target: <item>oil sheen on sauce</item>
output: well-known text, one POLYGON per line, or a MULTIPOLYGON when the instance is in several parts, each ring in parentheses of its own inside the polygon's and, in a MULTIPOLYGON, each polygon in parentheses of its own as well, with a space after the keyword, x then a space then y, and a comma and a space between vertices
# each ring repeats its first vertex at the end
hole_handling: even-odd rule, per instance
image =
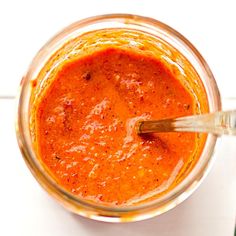
POLYGON ((110 205, 131 205, 169 190, 174 186, 178 175, 193 157, 196 147, 197 134, 191 133, 168 133, 138 136, 133 125, 139 120, 164 118, 194 114, 194 98, 166 67, 163 63, 153 57, 145 56, 130 50, 109 47, 81 58, 64 64, 36 104, 36 143, 39 155, 42 161, 47 167, 60 185, 74 194, 85 199, 110 205))

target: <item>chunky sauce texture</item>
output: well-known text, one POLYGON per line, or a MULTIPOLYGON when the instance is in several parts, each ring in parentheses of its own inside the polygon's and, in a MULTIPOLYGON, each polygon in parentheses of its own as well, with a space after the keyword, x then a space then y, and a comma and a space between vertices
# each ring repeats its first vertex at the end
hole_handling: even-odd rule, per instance
POLYGON ((56 75, 52 83, 45 90, 43 95, 38 101, 36 107, 36 146, 41 160, 53 175, 59 184, 74 194, 85 199, 112 205, 131 205, 169 190, 177 184, 179 176, 190 163, 196 153, 198 136, 193 133, 170 133, 138 136, 134 126, 138 120, 167 118, 195 114, 195 98, 185 88, 170 70, 160 61, 154 58, 137 53, 133 50, 126 50, 114 47, 109 47, 64 64, 56 75))

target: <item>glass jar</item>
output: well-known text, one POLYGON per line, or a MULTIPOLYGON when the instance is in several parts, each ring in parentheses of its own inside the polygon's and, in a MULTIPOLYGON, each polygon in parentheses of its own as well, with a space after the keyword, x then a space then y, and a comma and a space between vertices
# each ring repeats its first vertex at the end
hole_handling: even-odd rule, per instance
MULTIPOLYGON (((202 152, 197 162, 188 175, 176 186, 171 190, 162 196, 151 201, 136 206, 118 207, 110 207, 85 201, 62 188, 45 169, 36 156, 32 142, 32 137, 30 129, 30 102, 32 90, 31 83, 38 75, 49 58, 68 41, 90 31, 105 29, 117 29, 119 28, 140 31, 158 38, 169 44, 189 61, 200 78, 204 86, 208 100, 209 112, 214 112, 221 109, 221 103, 220 96, 217 85, 211 72, 207 64, 200 54, 189 41, 180 34, 168 26, 156 20, 150 18, 133 15, 123 14, 112 14, 108 15, 96 16, 79 21, 67 27, 46 43, 33 60, 21 82, 16 130, 19 146, 26 163, 34 176, 46 191, 60 202, 67 209, 77 214, 93 219, 110 222, 122 222, 143 220, 163 213, 171 209, 189 197, 198 186, 209 170, 213 159, 213 153, 217 138, 215 135, 207 135, 206 141, 202 152)), ((177 65, 179 60, 176 60, 177 65)))

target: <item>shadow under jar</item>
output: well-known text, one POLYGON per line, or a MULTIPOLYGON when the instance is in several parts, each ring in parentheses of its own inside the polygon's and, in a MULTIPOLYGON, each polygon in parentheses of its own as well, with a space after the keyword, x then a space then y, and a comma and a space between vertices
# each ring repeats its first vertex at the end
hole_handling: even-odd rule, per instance
MULTIPOLYGON (((36 55, 21 83, 16 131, 19 145, 26 163, 34 176, 44 189, 70 211, 92 219, 111 222, 122 222, 143 220, 163 213, 173 208, 187 198, 196 188, 209 170, 217 137, 213 135, 199 134, 190 134, 194 139, 194 148, 190 151, 187 159, 183 161, 180 156, 171 173, 163 179, 161 183, 139 193, 129 189, 137 184, 137 190, 142 185, 144 178, 148 181, 148 173, 156 169, 148 169, 143 166, 139 169, 135 158, 128 165, 137 167, 131 174, 135 173, 140 176, 140 181, 128 178, 129 168, 120 170, 113 162, 119 153, 115 152, 110 155, 104 154, 102 158, 105 159, 106 168, 100 173, 104 174, 108 168, 113 171, 107 178, 111 178, 116 171, 127 177, 121 182, 113 180, 100 191, 98 187, 97 197, 86 195, 85 183, 76 189, 66 184, 68 172, 64 173, 65 181, 58 177, 57 173, 63 174, 63 170, 76 166, 77 173, 73 172, 74 176, 87 167, 81 164, 77 167, 77 161, 82 158, 83 147, 75 149, 66 147, 65 142, 65 149, 75 151, 77 160, 70 154, 66 157, 74 161, 67 164, 65 159, 61 160, 54 151, 50 157, 43 153, 44 145, 39 146, 39 140, 43 140, 39 131, 40 126, 38 121, 47 108, 45 100, 53 96, 53 87, 58 86, 60 81, 56 79, 59 73, 65 75, 67 70, 73 66, 75 61, 83 61, 88 69, 98 59, 103 57, 102 77, 107 71, 111 70, 111 63, 117 55, 112 74, 106 74, 106 80, 112 80, 113 87, 124 85, 128 94, 137 85, 139 93, 143 92, 140 86, 144 81, 140 81, 135 73, 129 75, 118 70, 119 56, 125 63, 127 68, 133 64, 128 61, 139 61, 141 69, 143 61, 150 61, 150 63, 159 63, 163 66, 165 73, 175 78, 177 82, 173 86, 181 86, 192 98, 190 114, 199 114, 221 110, 220 95, 214 78, 207 64, 199 53, 188 40, 168 26, 154 19, 133 15, 117 14, 92 17, 79 21, 69 26, 52 38, 36 55), (112 195, 107 195, 106 201, 102 199, 102 191, 110 191, 112 195), (60 162, 58 172, 54 171, 58 163, 48 162, 50 158, 60 162), (130 194, 128 199, 122 199, 123 193, 130 194), (111 186, 113 181, 117 187, 111 186), (84 192, 79 192, 83 186, 84 192), (125 181, 128 187, 124 188, 125 181), (60 169, 64 162, 64 168, 60 169), (126 78, 122 81, 122 76, 126 78)), ((167 118, 175 115, 175 107, 188 110, 188 104, 179 104, 176 100, 172 109, 165 108, 172 102, 170 98, 162 104, 161 114, 151 111, 144 113, 148 116, 137 115, 138 109, 127 101, 126 105, 131 106, 130 113, 136 114, 134 118, 143 119, 149 119, 154 113, 156 118, 167 118)), ((87 173, 86 180, 92 176, 94 185, 86 185, 89 191, 101 182, 98 175, 94 177, 94 173, 103 153, 97 152, 97 158, 92 160, 91 170, 87 173)), ((165 143, 165 137, 172 137, 176 140, 186 139, 185 134, 159 134, 151 139, 159 139, 158 144, 163 144, 163 152, 172 146, 165 143)), ((64 86, 67 96, 57 96, 63 104, 62 109, 69 109, 73 100, 66 89, 69 85, 62 81, 59 90, 64 86)), ((125 132, 134 132, 134 122, 138 120, 128 118, 126 124, 122 126, 125 132)), ((79 118, 72 122, 68 119, 61 120, 65 128, 73 131, 75 122, 80 122, 79 118)), ((87 82, 98 79, 85 69, 80 76, 87 82)), ((106 106, 109 90, 106 97, 96 106, 95 115, 99 114, 100 110, 106 106)), ((128 148, 130 154, 138 145, 130 147, 128 143, 122 143, 121 152, 128 148)), ((76 104, 79 110, 82 106, 89 107, 88 97, 83 101, 83 96, 80 104, 76 104)), ((116 109, 122 110, 122 105, 118 103, 111 108, 116 114, 116 109)), ((115 141, 110 136, 106 145, 115 145, 115 141)), ((145 93, 138 96, 142 100, 151 95, 145 93)), ((96 100, 97 96, 95 87, 101 85, 101 81, 94 87, 94 100, 96 100)), ((119 155, 118 159, 124 161, 130 158, 119 155)), ((60 126, 57 131, 56 127, 53 132, 58 132, 58 141, 60 136, 60 126)), ((76 181, 86 181, 80 175, 76 181)), ((151 69, 147 66, 143 73, 145 78, 145 71, 151 69)), ((57 107, 56 112, 60 112, 61 107, 57 107)), ((156 104, 153 100, 150 108, 156 104)), ((171 155, 168 160, 171 167, 171 155)), ((110 97, 116 96, 112 91, 110 97)), ((118 138, 114 130, 110 130, 118 138)), ((44 134, 51 131, 43 130, 44 134)), ((86 113, 86 118, 92 113, 86 113)), ((49 124, 54 119, 50 117, 49 124)), ((160 170, 161 174, 165 176, 164 172, 160 170)), ((141 138, 132 134, 139 140, 141 138)), ((152 82, 147 86, 152 87, 152 82)), ((88 149, 85 153, 89 155, 88 149)), ((144 155, 139 157, 144 159, 144 155)), ((134 175, 134 179, 138 176, 134 175)))

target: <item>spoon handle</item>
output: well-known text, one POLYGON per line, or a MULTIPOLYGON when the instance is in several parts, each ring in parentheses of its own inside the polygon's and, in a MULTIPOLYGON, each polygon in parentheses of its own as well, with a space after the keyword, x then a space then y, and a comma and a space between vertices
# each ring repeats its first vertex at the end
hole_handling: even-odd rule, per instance
POLYGON ((217 112, 213 113, 200 115, 189 116, 178 118, 167 119, 159 120, 154 120, 140 121, 138 125, 138 134, 146 133, 161 132, 195 132, 210 133, 218 135, 228 134, 229 135, 236 135, 236 110, 232 110, 230 111, 217 112))

